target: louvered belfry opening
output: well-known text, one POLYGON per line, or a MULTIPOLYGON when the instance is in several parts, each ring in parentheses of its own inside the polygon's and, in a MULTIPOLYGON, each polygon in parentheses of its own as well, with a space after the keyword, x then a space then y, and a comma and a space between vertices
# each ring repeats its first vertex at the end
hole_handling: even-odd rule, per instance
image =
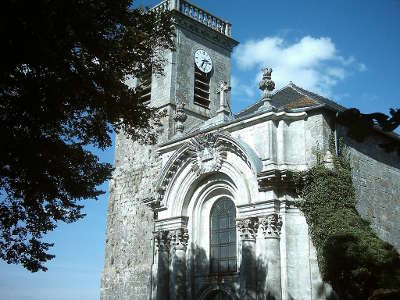
POLYGON ((194 84, 194 103, 201 106, 208 108, 209 108, 210 100, 210 73, 207 74, 203 72, 196 66, 195 65, 194 84))
POLYGON ((138 85, 139 96, 140 94, 139 98, 142 103, 147 104, 150 102, 151 98, 151 89, 152 77, 152 73, 150 72, 145 75, 144 75, 142 81, 141 79, 139 86, 138 85))
POLYGON ((215 202, 212 208, 210 218, 210 259, 211 273, 216 274, 232 273, 237 271, 237 257, 236 234, 236 210, 233 201, 228 198, 224 197, 215 202))

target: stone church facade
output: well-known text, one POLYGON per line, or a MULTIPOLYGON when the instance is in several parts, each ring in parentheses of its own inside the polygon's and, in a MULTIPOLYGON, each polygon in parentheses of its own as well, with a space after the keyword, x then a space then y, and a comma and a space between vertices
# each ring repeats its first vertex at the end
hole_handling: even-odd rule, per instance
POLYGON ((148 104, 166 112, 159 134, 159 144, 151 146, 139 144, 128 139, 122 133, 117 135, 115 149, 115 172, 111 181, 106 234, 106 254, 101 286, 101 300, 126 299, 326 299, 334 295, 330 287, 322 282, 318 268, 315 249, 312 244, 304 216, 291 202, 299 200, 293 189, 289 173, 307 169, 315 162, 314 149, 318 148, 326 153, 325 158, 329 164, 328 140, 330 136, 342 137, 350 150, 360 215, 372 222, 371 226, 380 237, 400 249, 400 163, 396 154, 382 152, 378 143, 399 138, 378 131, 369 140, 360 144, 348 138, 345 130, 335 123, 335 114, 345 108, 333 102, 290 83, 282 89, 275 91, 270 69, 264 68, 260 88, 263 92, 262 99, 233 117, 230 112, 230 58, 232 50, 238 43, 231 37, 231 24, 183 0, 166 0, 153 9, 172 10, 176 34, 176 51, 163 54, 168 60, 164 76, 152 76, 149 86, 150 94, 148 104))

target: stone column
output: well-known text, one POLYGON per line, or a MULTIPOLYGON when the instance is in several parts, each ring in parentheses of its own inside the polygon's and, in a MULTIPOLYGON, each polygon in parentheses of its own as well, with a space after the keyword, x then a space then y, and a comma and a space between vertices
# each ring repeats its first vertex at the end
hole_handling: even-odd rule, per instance
POLYGON ((256 252, 256 240, 258 224, 258 219, 255 217, 249 217, 251 218, 239 219, 237 221, 237 227, 240 233, 241 241, 241 253, 240 276, 240 300, 255 300, 257 296, 256 291, 257 278, 256 273, 257 273, 256 252))
POLYGON ((275 213, 270 215, 264 216, 259 218, 259 224, 263 239, 262 253, 260 259, 264 262, 258 266, 261 266, 265 269, 259 270, 257 274, 264 274, 263 278, 259 278, 259 282, 261 285, 259 289, 261 295, 260 299, 269 299, 280 300, 282 299, 281 284, 281 270, 280 247, 280 233, 282 225, 281 216, 275 213))
MULTIPOLYGON (((170 232, 171 246, 171 250, 170 271, 169 294, 171 300, 186 299, 186 252, 188 240, 188 234, 187 229, 181 228, 170 232)), ((167 289, 163 292, 167 295, 167 289)))
POLYGON ((157 264, 157 267, 155 279, 155 284, 153 288, 153 299, 160 300, 168 300, 169 278, 169 236, 167 231, 157 231, 155 235, 156 255, 155 260, 157 264))

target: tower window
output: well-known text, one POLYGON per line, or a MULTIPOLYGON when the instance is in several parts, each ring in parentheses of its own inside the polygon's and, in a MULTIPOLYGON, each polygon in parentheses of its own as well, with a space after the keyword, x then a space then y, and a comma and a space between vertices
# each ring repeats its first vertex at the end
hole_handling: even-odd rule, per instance
POLYGON ((236 230, 236 210, 233 201, 227 198, 221 198, 215 202, 212 208, 210 218, 211 225, 210 238, 210 259, 211 273, 216 273, 218 274, 236 272, 237 268, 236 230))
POLYGON ((208 108, 210 103, 210 73, 207 74, 203 72, 195 65, 194 84, 194 103, 201 106, 208 108))

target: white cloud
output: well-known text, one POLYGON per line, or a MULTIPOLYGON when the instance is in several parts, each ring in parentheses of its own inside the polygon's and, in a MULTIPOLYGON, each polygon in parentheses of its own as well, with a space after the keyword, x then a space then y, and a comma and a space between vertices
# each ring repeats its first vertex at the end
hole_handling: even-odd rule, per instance
MULTIPOLYGON (((333 87, 340 81, 344 80, 348 75, 355 71, 361 72, 366 70, 366 66, 358 61, 352 56, 346 57, 340 56, 335 45, 329 37, 325 37, 315 38, 310 36, 306 36, 294 43, 289 43, 282 38, 278 37, 266 37, 260 40, 251 40, 240 45, 236 49, 233 55, 233 59, 241 70, 245 71, 249 71, 257 67, 258 71, 256 79, 252 82, 252 88, 255 88, 255 83, 259 81, 261 77, 261 67, 267 66, 273 68, 273 73, 272 75, 278 89, 292 81, 296 84, 304 88, 326 96, 331 96, 333 87)), ((240 86, 244 84, 235 83, 240 86)), ((240 90, 245 90, 242 86, 240 90)))

